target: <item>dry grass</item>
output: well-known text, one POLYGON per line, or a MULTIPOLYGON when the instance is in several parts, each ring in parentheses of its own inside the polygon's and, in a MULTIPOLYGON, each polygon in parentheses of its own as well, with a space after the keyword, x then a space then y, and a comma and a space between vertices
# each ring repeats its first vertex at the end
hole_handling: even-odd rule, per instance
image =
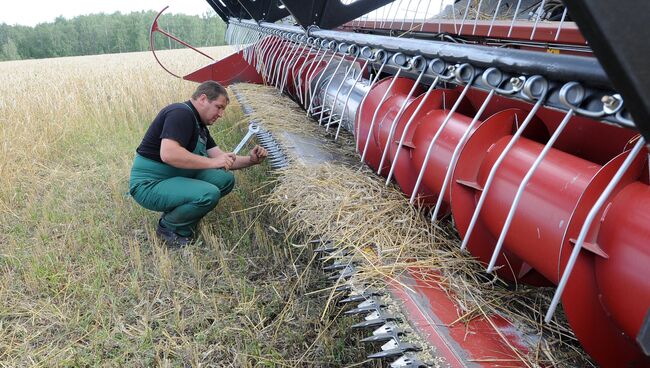
MULTIPOLYGON (((352 282, 375 289, 382 288, 387 280, 397 280, 407 270, 437 285, 441 285, 460 307, 457 323, 466 323, 473 319, 497 314, 507 317, 522 334, 532 348, 528 354, 511 347, 512 362, 519 366, 588 366, 592 364, 581 349, 562 314, 557 312, 552 324, 541 324, 542 314, 550 302, 553 290, 519 286, 513 289, 497 278, 484 273, 484 266, 467 254, 460 251, 459 241, 450 224, 431 224, 419 210, 411 205, 396 188, 388 187, 368 169, 358 163, 350 165, 348 160, 306 167, 296 159, 291 166, 283 170, 268 200, 277 215, 289 230, 287 235, 289 239, 300 235, 336 240, 338 247, 337 255, 346 254, 342 259, 357 264, 358 273, 352 282)), ((282 131, 304 130, 315 136, 314 129, 321 131, 320 142, 342 156, 351 156, 355 147, 351 144, 334 147, 322 133, 322 129, 286 104, 292 103, 280 99, 277 91, 268 87, 249 85, 238 85, 237 90, 242 92, 255 110, 255 116, 282 141, 282 131), (278 119, 278 110, 284 111, 284 118, 278 119)), ((287 147, 292 142, 284 142, 287 147)))
MULTIPOLYGON (((136 53, 0 63, 0 219, 0 367, 49 366, 337 366, 359 359, 360 350, 348 347, 350 336, 338 332, 345 319, 321 318, 325 295, 302 296, 306 291, 323 288, 322 275, 317 272, 305 247, 285 245, 283 236, 272 231, 268 214, 260 206, 259 197, 270 189, 259 185, 267 179, 264 166, 237 174, 238 188, 217 207, 202 224, 202 243, 181 251, 169 251, 153 237, 152 226, 158 216, 141 208, 125 195, 133 153, 153 116, 166 104, 186 99, 196 84, 173 79, 159 68, 149 53, 136 53)), ((235 106, 215 130, 217 141, 225 147, 233 147, 242 135, 236 125, 242 115, 235 106)), ((184 50, 161 53, 173 70, 187 73, 205 62, 184 50)), ((225 54, 226 48, 208 50, 214 55, 225 54)))

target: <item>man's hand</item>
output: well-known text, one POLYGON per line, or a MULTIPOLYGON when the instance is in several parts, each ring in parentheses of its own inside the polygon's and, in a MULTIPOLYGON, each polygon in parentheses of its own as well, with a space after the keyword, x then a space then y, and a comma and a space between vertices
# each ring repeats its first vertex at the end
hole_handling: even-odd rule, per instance
POLYGON ((227 153, 223 152, 215 157, 213 159, 215 163, 215 167, 218 168, 222 168, 226 170, 230 169, 233 165, 236 159, 236 155, 233 153, 227 153))
POLYGON ((254 164, 258 164, 264 161, 264 159, 268 156, 268 152, 262 147, 258 145, 256 145, 250 152, 250 162, 254 164))

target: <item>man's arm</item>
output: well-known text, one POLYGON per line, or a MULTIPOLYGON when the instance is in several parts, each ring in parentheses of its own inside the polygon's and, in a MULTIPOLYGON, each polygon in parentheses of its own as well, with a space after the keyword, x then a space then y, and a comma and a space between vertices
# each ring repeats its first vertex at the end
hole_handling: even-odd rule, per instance
MULTIPOLYGON (((255 146, 248 156, 235 156, 234 162, 230 168, 232 170, 240 169, 248 167, 263 162, 268 155, 266 150, 260 146, 255 146)), ((217 147, 214 147, 206 151, 208 152, 208 157, 217 157, 220 155, 234 155, 231 153, 225 153, 217 147)))
POLYGON ((204 157, 190 152, 173 139, 164 138, 161 141, 160 155, 163 162, 174 167, 184 169, 203 169, 216 168, 231 169, 234 161, 233 155, 226 154, 220 151, 216 152, 211 157, 210 153, 215 147, 208 151, 209 157, 204 157))

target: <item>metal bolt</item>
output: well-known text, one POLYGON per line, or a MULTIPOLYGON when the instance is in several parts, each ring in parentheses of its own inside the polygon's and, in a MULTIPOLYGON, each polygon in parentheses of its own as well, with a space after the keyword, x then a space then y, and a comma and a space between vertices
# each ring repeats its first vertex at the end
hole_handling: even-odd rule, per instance
POLYGON ((605 95, 601 97, 601 101, 603 104, 603 109, 607 114, 611 114, 616 113, 621 106, 622 102, 622 99, 620 95, 616 94, 617 95, 605 95))
POLYGON ((523 88, 524 81, 521 79, 516 77, 512 77, 510 80, 510 82, 512 85, 514 89, 518 90, 522 88, 523 88))

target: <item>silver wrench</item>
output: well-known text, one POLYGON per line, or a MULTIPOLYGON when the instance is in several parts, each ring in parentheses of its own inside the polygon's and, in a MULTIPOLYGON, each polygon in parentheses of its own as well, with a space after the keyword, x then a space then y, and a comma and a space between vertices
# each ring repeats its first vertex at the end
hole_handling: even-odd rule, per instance
POLYGON ((238 153, 246 144, 252 138, 254 134, 258 133, 260 129, 257 123, 251 122, 248 127, 248 131, 241 141, 240 142, 233 151, 234 154, 238 154, 238 153))

